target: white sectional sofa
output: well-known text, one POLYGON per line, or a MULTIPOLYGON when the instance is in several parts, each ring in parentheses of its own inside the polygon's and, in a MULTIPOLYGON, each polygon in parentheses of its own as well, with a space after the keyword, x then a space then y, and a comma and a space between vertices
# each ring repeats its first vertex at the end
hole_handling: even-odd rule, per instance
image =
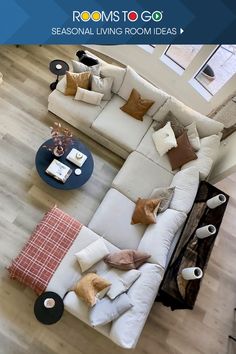
MULTIPOLYGON (((88 226, 84 226, 78 237, 63 260, 50 282, 47 290, 53 290, 64 296, 66 292, 81 275, 80 269, 73 255, 101 236, 105 239, 110 251, 129 248, 145 251, 151 254, 151 258, 149 262, 140 267, 142 273, 140 277, 131 287, 128 292, 134 306, 112 323, 96 329, 124 348, 134 348, 153 304, 170 257, 181 233, 185 221, 194 201, 199 183, 199 172, 201 179, 207 178, 216 158, 220 143, 220 133, 224 127, 221 123, 214 121, 191 109, 140 77, 132 68, 126 68, 114 67, 101 60, 102 65, 101 74, 106 77, 112 76, 114 80, 112 89, 113 95, 109 102, 102 101, 102 106, 95 106, 75 100, 70 96, 65 96, 63 92, 65 85, 65 78, 61 80, 56 90, 50 94, 48 109, 53 113, 91 137, 126 160, 88 226), (155 122, 162 119, 168 111, 172 111, 185 126, 196 120, 202 146, 198 152, 198 159, 183 166, 180 171, 172 171, 167 155, 162 158, 157 152, 152 140, 153 126, 155 122), (141 225, 130 225, 131 218, 137 197, 148 198, 155 187, 175 186, 175 191, 169 209, 157 215, 157 224, 147 226, 141 225), (155 104, 148 111, 143 122, 136 120, 119 109, 128 98, 133 87, 137 89, 143 97, 154 100, 155 104)), ((64 301, 66 309, 85 323, 89 324, 87 307, 71 290, 65 297, 64 301)), ((102 260, 92 269, 102 274, 108 267, 102 260)))

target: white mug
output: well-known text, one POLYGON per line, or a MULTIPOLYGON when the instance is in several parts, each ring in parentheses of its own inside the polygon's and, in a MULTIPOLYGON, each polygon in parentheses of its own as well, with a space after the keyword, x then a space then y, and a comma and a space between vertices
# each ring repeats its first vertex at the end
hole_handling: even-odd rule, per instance
POLYGON ((55 305, 55 300, 52 298, 48 298, 44 300, 44 306, 47 308, 53 308, 55 305))
POLYGON ((186 280, 192 280, 199 279, 203 276, 203 272, 202 271, 199 267, 188 267, 190 268, 185 268, 183 269, 181 275, 182 273, 182 277, 186 280))
POLYGON ((210 224, 205 226, 204 226, 197 229, 196 232, 196 236, 200 239, 201 239, 214 235, 216 232, 216 227, 214 225, 210 224))
POLYGON ((208 199, 206 203, 209 208, 212 209, 213 209, 226 202, 226 198, 224 194, 220 194, 216 195, 216 196, 209 199, 208 199))
POLYGON ((61 70, 62 69, 62 65, 60 64, 56 64, 56 68, 57 70, 61 70))

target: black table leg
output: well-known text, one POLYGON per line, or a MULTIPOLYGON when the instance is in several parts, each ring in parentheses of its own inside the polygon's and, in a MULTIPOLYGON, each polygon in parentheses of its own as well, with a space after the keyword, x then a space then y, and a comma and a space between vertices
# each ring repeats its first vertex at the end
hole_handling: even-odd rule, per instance
POLYGON ((59 77, 58 75, 56 81, 50 84, 50 88, 52 91, 55 90, 59 81, 59 77))

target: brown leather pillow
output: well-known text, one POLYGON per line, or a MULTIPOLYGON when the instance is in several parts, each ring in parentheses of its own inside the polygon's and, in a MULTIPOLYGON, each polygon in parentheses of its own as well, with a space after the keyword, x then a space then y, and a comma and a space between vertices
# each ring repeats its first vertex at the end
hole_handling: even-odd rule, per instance
POLYGON ((136 89, 133 89, 126 104, 120 108, 122 111, 130 115, 136 119, 139 120, 143 121, 143 117, 151 106, 156 102, 148 99, 143 99, 139 93, 136 89))
POLYGON ((80 87, 84 89, 89 89, 91 72, 74 73, 67 71, 66 74, 66 82, 65 95, 68 95, 75 96, 78 87, 80 87))
POLYGON ((91 307, 95 305, 96 303, 97 298, 96 297, 97 293, 98 293, 106 288, 108 288, 111 284, 110 282, 94 273, 88 273, 80 279, 73 289, 77 295, 91 307))
POLYGON ((194 160, 198 158, 194 151, 194 150, 189 141, 188 137, 187 132, 185 132, 178 138, 177 139, 177 147, 172 149, 167 152, 172 168, 172 170, 179 168, 186 163, 190 161, 194 160))
POLYGON ((132 216, 131 224, 137 224, 139 223, 147 225, 151 224, 156 223, 156 215, 161 202, 161 199, 144 199, 138 198, 134 212, 132 216))
POLYGON ((148 254, 144 252, 137 251, 135 250, 126 249, 118 252, 115 252, 108 255, 104 258, 104 262, 111 266, 112 267, 123 270, 129 270, 138 268, 140 266, 148 260, 151 256, 148 254))
POLYGON ((166 125, 167 121, 171 123, 171 127, 173 130, 176 138, 177 138, 184 133, 186 129, 185 128, 183 124, 179 122, 179 121, 171 111, 169 111, 165 117, 160 121, 156 122, 156 123, 153 128, 156 131, 162 128, 166 125))

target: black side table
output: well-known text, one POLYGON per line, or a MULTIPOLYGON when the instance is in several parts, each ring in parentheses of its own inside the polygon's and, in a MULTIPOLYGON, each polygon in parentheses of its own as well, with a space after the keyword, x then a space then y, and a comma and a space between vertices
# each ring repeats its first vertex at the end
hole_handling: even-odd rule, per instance
POLYGON ((56 81, 50 84, 50 87, 52 91, 55 90, 59 80, 59 76, 61 76, 65 75, 66 71, 69 71, 69 66, 65 61, 58 59, 57 59, 50 62, 49 67, 50 71, 54 74, 58 76, 57 77, 56 81))
POLYGON ((34 313, 38 321, 44 324, 48 325, 53 324, 59 321, 62 316, 64 309, 64 304, 62 299, 59 295, 54 292, 45 292, 39 296, 36 300, 34 306, 34 313), (53 299, 55 302, 54 307, 50 308, 45 307, 45 300, 48 299, 53 299))

